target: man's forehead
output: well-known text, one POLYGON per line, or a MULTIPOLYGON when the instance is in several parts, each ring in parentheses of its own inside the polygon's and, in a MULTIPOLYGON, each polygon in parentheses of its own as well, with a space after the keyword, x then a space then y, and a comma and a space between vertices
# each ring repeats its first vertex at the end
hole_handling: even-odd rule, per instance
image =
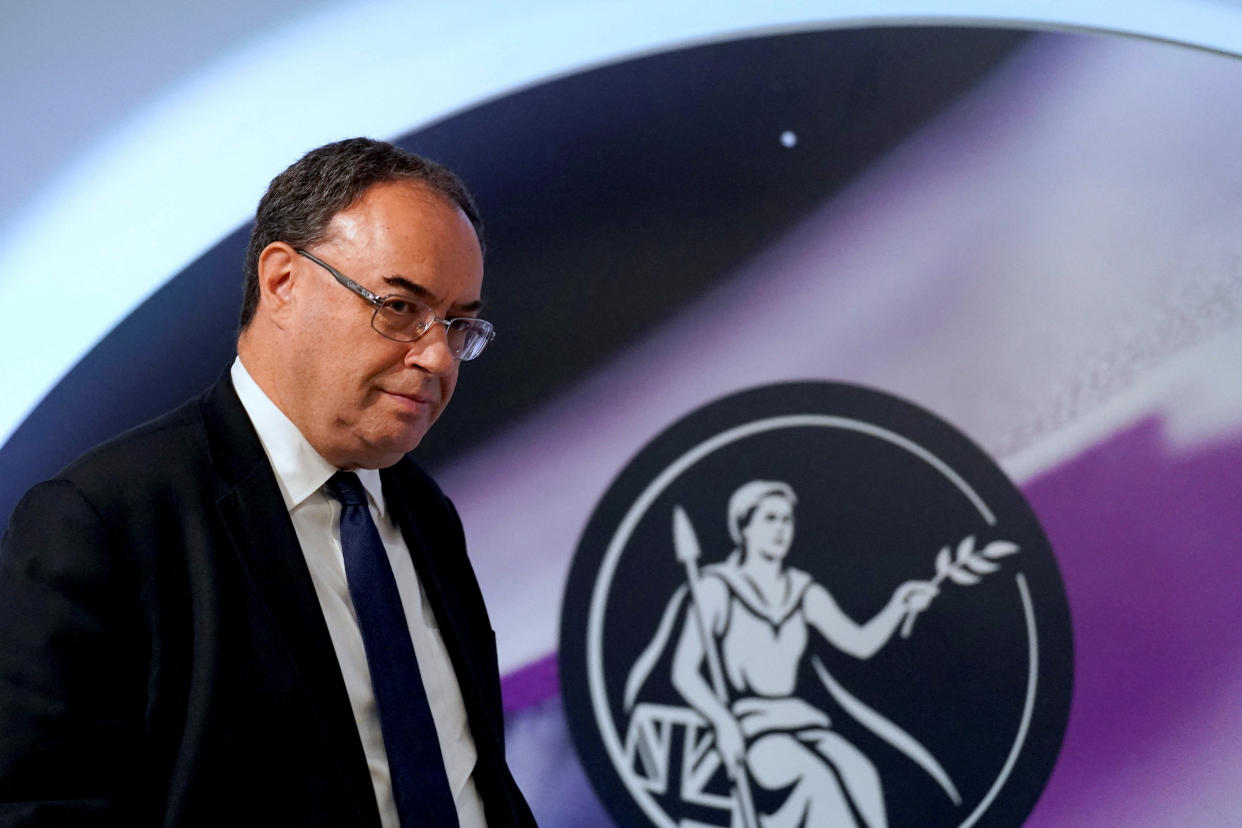
POLYGON ((476 310, 481 305, 482 252, 473 224, 457 204, 439 191, 418 181, 399 180, 373 184, 353 204, 335 214, 327 226, 321 243, 338 249, 352 267, 360 268, 359 277, 383 280, 383 285, 372 283, 372 289, 410 294, 423 300, 450 301, 453 308, 465 311, 476 310))
POLYGON ((339 242, 365 249, 382 242, 428 249, 449 244, 456 245, 459 253, 478 259, 478 266, 482 267, 482 245, 477 229, 459 205, 448 196, 421 182, 400 180, 372 184, 349 206, 337 212, 324 228, 323 243, 339 242), (462 239, 469 240, 462 246, 462 239))
POLYGON ((332 216, 328 225, 339 223, 360 224, 387 220, 389 214, 412 208, 417 210, 438 211, 445 210, 457 216, 474 230, 474 226, 462 208, 454 199, 427 183, 417 180, 397 179, 374 183, 366 188, 348 205, 332 216))

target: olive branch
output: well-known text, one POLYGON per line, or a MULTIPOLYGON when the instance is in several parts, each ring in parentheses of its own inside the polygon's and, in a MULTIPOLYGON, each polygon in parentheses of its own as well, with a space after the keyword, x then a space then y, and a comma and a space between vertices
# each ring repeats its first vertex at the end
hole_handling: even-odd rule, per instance
MULTIPOLYGON (((947 579, 961 586, 971 586, 979 583, 983 576, 998 571, 1000 566, 996 561, 1020 551, 1020 547, 1013 542, 1002 540, 991 541, 983 549, 977 549, 975 536, 971 535, 961 541, 953 553, 946 544, 938 553, 935 559, 935 575, 930 583, 937 588, 947 579)), ((920 611, 909 607, 901 631, 902 638, 908 637, 914 622, 920 611)))

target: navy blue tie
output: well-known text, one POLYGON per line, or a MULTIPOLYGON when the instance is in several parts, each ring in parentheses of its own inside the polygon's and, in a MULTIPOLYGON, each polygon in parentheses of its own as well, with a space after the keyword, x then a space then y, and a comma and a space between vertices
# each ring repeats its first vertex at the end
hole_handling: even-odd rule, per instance
POLYGON ((366 492, 355 473, 338 471, 327 483, 327 490, 341 503, 340 532, 348 585, 359 623, 378 710, 398 814, 403 828, 418 825, 457 828, 459 822, 432 716, 396 584, 383 544, 368 509, 366 492))

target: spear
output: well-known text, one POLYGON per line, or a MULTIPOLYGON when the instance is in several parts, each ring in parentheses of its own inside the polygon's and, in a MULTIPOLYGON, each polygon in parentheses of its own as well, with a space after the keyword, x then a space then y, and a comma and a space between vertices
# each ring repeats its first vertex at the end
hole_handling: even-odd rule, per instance
MULTIPOLYGON (((714 692, 721 704, 728 708, 727 692, 719 655, 705 619, 699 595, 699 577, 698 562, 701 554, 699 544, 693 528, 685 511, 679 505, 674 507, 673 518, 673 538, 676 558, 684 564, 691 598, 692 611, 708 664, 708 670, 714 692)), ((731 776, 744 828, 758 828, 758 821, 752 798, 743 756, 736 771, 725 761, 726 770, 731 776)))

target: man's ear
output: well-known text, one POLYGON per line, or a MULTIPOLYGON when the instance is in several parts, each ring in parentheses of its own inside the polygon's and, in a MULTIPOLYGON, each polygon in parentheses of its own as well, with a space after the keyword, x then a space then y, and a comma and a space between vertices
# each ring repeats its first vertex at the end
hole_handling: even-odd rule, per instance
POLYGON ((259 294, 259 311, 263 313, 279 327, 283 327, 283 322, 289 315, 294 294, 296 267, 301 258, 290 245, 280 241, 270 243, 260 253, 257 264, 257 270, 259 294))

